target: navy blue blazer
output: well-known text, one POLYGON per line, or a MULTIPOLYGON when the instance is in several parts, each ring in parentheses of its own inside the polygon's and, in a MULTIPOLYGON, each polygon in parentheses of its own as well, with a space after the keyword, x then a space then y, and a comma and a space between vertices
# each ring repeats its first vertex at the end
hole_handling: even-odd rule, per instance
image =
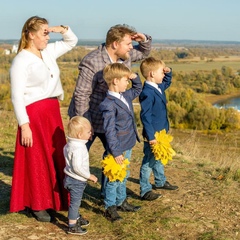
POLYGON ((139 99, 141 106, 140 118, 143 125, 143 131, 142 133, 143 137, 149 141, 155 139, 154 135, 156 131, 159 131, 163 129, 169 130, 169 122, 167 112, 167 102, 165 92, 166 89, 170 86, 172 78, 172 70, 170 73, 166 73, 161 84, 158 85, 162 92, 162 94, 155 88, 149 84, 144 83, 143 89, 139 97, 139 99))
POLYGON ((100 111, 102 112, 103 118, 103 126, 105 134, 107 141, 107 150, 115 157, 119 156, 125 152, 125 151, 130 149, 136 144, 136 140, 140 141, 137 131, 134 116, 133 106, 132 101, 137 97, 138 97, 141 92, 142 88, 142 84, 138 75, 137 78, 132 80, 132 88, 129 89, 122 93, 124 97, 128 103, 130 109, 128 109, 127 105, 117 98, 111 95, 107 94, 107 96, 104 100, 99 106, 100 111))

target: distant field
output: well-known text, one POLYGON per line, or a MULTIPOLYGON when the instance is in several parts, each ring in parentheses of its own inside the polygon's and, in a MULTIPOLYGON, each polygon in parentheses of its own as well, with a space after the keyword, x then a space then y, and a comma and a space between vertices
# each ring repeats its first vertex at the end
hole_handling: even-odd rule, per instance
MULTIPOLYGON (((240 56, 235 56, 223 57, 225 56, 209 60, 200 60, 199 56, 192 59, 187 59, 179 60, 178 62, 174 62, 165 60, 163 60, 166 64, 168 66, 172 68, 174 72, 181 72, 179 71, 185 72, 200 71, 198 70, 206 71, 210 71, 214 69, 221 70, 222 66, 231 67, 235 72, 240 71, 240 56)), ((140 63, 136 63, 132 66, 138 68, 140 63)))
POLYGON ((196 59, 198 58, 186 60, 176 63, 168 63, 166 62, 167 65, 173 69, 173 71, 178 72, 180 71, 187 72, 202 70, 205 71, 210 71, 214 69, 216 69, 220 70, 223 66, 230 67, 235 71, 238 71, 240 68, 240 57, 239 57, 231 56, 233 57, 225 58, 227 57, 222 57, 214 59, 211 61, 207 61, 196 59))

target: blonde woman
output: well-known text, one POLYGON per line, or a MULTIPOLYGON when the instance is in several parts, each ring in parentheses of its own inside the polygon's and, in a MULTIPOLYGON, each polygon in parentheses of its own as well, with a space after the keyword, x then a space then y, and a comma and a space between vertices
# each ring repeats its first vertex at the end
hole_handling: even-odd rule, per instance
POLYGON ((11 197, 10 204, 10 212, 17 212, 26 209, 30 210, 37 220, 46 222, 51 221, 50 210, 63 210, 68 208, 68 192, 63 188, 63 183, 65 162, 63 154, 63 148, 66 142, 58 101, 63 99, 63 91, 60 79, 60 72, 57 64, 56 59, 70 50, 77 44, 78 39, 69 26, 56 26, 52 27, 48 25, 48 21, 44 18, 33 16, 26 21, 22 29, 18 52, 12 63, 10 71, 11 85, 11 96, 15 114, 19 125, 17 132, 13 172, 11 197), (50 32, 60 33, 63 39, 52 43, 48 43, 50 32))

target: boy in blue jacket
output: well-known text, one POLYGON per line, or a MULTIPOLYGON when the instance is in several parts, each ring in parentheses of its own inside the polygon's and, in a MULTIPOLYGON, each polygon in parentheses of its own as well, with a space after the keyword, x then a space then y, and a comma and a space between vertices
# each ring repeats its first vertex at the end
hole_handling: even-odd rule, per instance
MULTIPOLYGON (((107 142, 107 152, 112 154, 117 164, 122 164, 126 157, 130 161, 132 149, 136 143, 136 140, 140 141, 137 131, 135 123, 132 101, 137 97, 138 97, 142 89, 142 84, 138 75, 130 71, 124 64, 118 63, 115 63, 108 65, 104 68, 103 73, 104 78, 108 85, 109 89, 106 97, 99 107, 99 108, 103 115, 103 125, 107 142), (132 88, 126 90, 130 80, 132 83, 132 88)), ((129 172, 123 182, 117 180, 112 182, 107 181, 106 186, 104 199, 105 209, 105 215, 107 219, 113 221, 120 220, 121 218, 118 214, 117 210, 122 211, 134 212, 138 211, 141 207, 129 204, 126 199, 126 183, 129 172)))
POLYGON ((140 195, 142 200, 146 200, 151 201, 161 197, 161 194, 154 193, 152 190, 152 186, 149 180, 152 171, 154 175, 155 187, 156 190, 160 189, 167 190, 175 190, 179 188, 170 184, 166 179, 164 172, 164 167, 160 159, 155 159, 154 155, 152 151, 151 145, 156 144, 157 142, 154 136, 155 132, 165 129, 167 133, 169 129, 169 123, 167 113, 167 102, 165 92, 166 89, 170 86, 172 78, 172 73, 170 68, 165 66, 164 62, 163 62, 152 57, 149 57, 142 61, 140 68, 142 74, 146 80, 144 84, 143 89, 139 97, 139 99, 141 106, 141 110, 140 115, 143 126, 143 130, 142 134, 144 139, 144 150, 143 148, 144 155, 142 163, 140 170, 140 195))

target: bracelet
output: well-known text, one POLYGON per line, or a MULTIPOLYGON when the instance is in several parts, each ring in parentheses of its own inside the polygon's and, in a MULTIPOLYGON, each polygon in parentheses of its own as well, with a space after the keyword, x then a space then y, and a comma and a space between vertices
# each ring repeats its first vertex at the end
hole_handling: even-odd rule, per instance
POLYGON ((64 34, 68 29, 68 27, 63 25, 60 25, 63 29, 64 30, 59 33, 64 34), (66 31, 65 32, 65 30, 66 30, 66 31))

